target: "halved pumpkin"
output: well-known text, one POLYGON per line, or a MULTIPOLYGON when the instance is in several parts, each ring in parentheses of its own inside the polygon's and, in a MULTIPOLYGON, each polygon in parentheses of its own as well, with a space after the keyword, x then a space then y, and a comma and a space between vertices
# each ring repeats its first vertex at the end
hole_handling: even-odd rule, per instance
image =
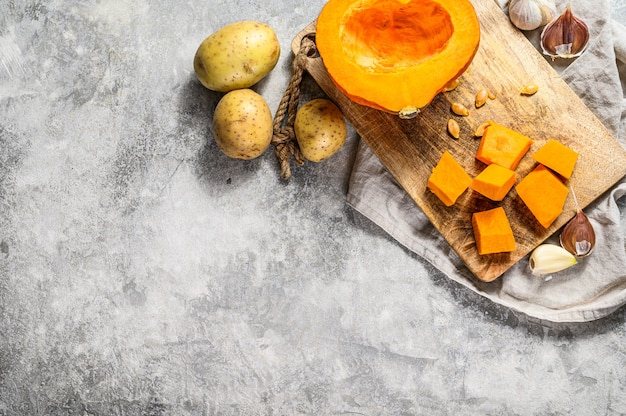
POLYGON ((328 73, 340 91, 357 103, 378 109, 407 116, 417 113, 418 109, 429 104, 444 87, 457 78, 468 68, 478 48, 480 37, 480 25, 474 8, 470 0, 329 0, 320 13, 316 25, 316 45, 328 73))

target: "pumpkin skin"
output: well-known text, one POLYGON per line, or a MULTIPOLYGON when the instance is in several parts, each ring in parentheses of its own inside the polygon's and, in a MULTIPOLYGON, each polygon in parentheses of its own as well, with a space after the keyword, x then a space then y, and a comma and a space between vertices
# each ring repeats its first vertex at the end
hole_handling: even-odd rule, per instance
POLYGON ((429 104, 438 93, 467 69, 478 49, 480 37, 480 25, 474 8, 469 0, 329 0, 322 10, 316 22, 316 45, 328 74, 340 91, 353 101, 367 106, 408 117, 417 114, 418 109, 429 104))

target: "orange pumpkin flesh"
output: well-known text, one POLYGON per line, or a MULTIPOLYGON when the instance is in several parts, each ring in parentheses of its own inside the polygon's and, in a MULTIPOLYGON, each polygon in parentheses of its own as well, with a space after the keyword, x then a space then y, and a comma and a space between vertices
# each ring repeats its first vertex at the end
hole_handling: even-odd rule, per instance
POLYGON ((565 201, 570 190, 553 172, 543 165, 539 164, 536 168, 525 176, 516 187, 516 191, 518 195, 538 221, 544 228, 548 228, 559 216, 562 212, 565 201))
POLYGON ((475 11, 469 0, 329 0, 320 13, 316 25, 316 45, 326 69, 334 83, 344 94, 357 103, 393 113, 416 111, 430 103, 444 87, 463 73, 471 62, 477 50, 480 37, 480 25, 475 11))
POLYGON ((533 159, 539 163, 551 169, 567 179, 569 179, 573 172, 578 157, 578 153, 561 143, 553 139, 550 139, 536 152, 532 156, 533 159))
POLYGON ((476 245, 479 255, 498 253, 511 252, 516 249, 516 244, 513 232, 503 207, 497 207, 486 211, 477 212, 472 215, 472 224, 474 232, 476 245))
POLYGON ((439 161, 432 171, 427 183, 427 187, 447 206, 453 205, 460 196, 470 185, 472 181, 471 177, 467 174, 463 168, 446 149, 442 155, 439 161))

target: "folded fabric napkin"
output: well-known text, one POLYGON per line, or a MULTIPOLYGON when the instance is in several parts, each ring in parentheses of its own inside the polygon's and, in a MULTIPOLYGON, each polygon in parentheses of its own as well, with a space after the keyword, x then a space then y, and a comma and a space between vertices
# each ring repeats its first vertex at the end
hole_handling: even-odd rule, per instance
MULTIPOLYGON (((543 278, 530 275, 527 256, 494 282, 484 283, 475 278, 440 233, 435 229, 412 199, 406 194, 365 143, 360 141, 348 189, 347 203, 381 227, 400 243, 428 261, 452 279, 493 301, 536 318, 557 322, 578 322, 594 320, 610 314, 626 302, 626 248, 624 244, 626 212, 626 201, 619 201, 626 193, 626 182, 625 178, 584 210, 596 230, 597 243, 594 252, 574 267, 543 278)), ((590 28, 591 42, 583 55, 574 60, 557 59, 549 62, 622 145, 626 145, 626 102, 623 85, 626 80, 626 28, 610 18, 611 7, 608 0, 580 0, 571 2, 575 14, 584 20, 590 28)), ((526 33, 529 40, 539 50, 540 30, 526 33)), ((567 1, 557 1, 557 10, 564 10, 567 1)), ((558 244, 558 236, 554 235, 547 241, 558 244)), ((506 2, 499 0, 499 5, 506 11, 506 2)))

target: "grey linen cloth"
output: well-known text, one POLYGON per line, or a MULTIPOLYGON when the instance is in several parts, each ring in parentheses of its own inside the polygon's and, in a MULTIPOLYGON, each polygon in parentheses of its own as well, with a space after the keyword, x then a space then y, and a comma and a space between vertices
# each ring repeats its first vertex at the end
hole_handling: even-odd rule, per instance
MULTIPOLYGON (((432 225, 412 199, 406 194, 365 143, 360 141, 348 189, 347 203, 386 231, 397 241, 435 266, 451 279, 494 301, 535 318, 556 322, 579 322, 595 320, 613 312, 626 302, 626 251, 624 239, 626 227, 626 201, 620 201, 626 193, 626 178, 622 180, 584 210, 596 230, 597 242, 594 252, 569 269, 544 277, 533 276, 529 270, 528 255, 494 282, 484 283, 475 278, 441 235, 432 225)), ((626 28, 611 19, 609 0, 580 0, 571 2, 574 13, 585 21, 590 29, 590 44, 582 56, 574 60, 557 59, 548 61, 624 147, 626 143, 626 100, 624 96, 626 77, 626 28)), ((530 42, 539 50, 540 33, 540 29, 525 34, 530 42)), ((557 11, 564 11, 567 1, 557 1, 557 11)), ((546 241, 558 244, 558 233, 546 241)), ((506 11, 506 3, 499 1, 500 6, 506 11)))

